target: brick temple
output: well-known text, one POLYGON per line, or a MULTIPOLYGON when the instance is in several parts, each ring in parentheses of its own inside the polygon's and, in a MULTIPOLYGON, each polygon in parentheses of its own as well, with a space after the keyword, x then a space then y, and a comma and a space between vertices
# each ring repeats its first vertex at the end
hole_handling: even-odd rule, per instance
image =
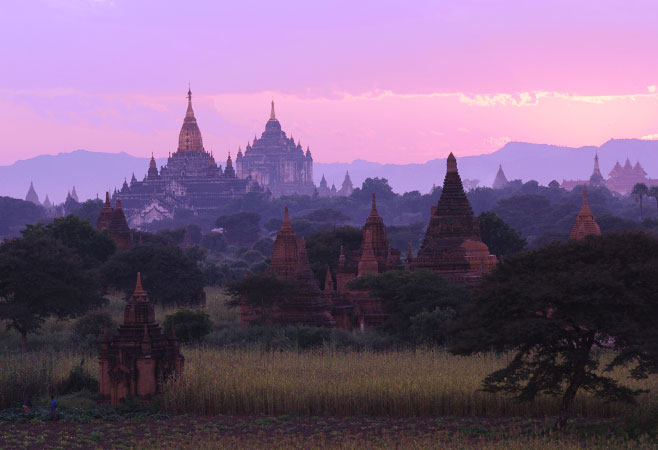
POLYGON ((482 242, 477 219, 472 210, 463 188, 455 157, 451 153, 447 159, 447 169, 441 196, 436 207, 432 207, 429 224, 420 249, 417 256, 411 265, 412 270, 424 269, 432 271, 452 281, 470 284, 477 283, 483 275, 490 272, 497 265, 497 259, 495 255, 491 255, 487 246, 482 242))
POLYGON ((98 231, 108 230, 117 245, 118 249, 125 249, 132 246, 132 234, 122 208, 121 198, 116 199, 115 208, 111 206, 109 193, 107 191, 105 203, 100 212, 96 225, 98 231))
POLYGON ((601 231, 588 204, 587 190, 586 187, 583 191, 583 201, 581 209, 578 214, 576 221, 573 226, 570 233, 570 239, 575 240, 583 239, 587 236, 592 235, 601 235, 601 231))
MULTIPOLYGON (((497 263, 497 259, 482 241, 477 221, 464 191, 454 155, 450 154, 442 193, 437 206, 432 207, 430 222, 418 256, 414 258, 409 246, 405 263, 402 262, 400 252, 389 245, 385 223, 377 211, 376 198, 373 193, 371 210, 362 229, 363 241, 361 248, 349 255, 341 248, 334 279, 328 267, 322 292, 310 269, 304 241, 297 239, 286 208, 281 229, 278 233, 274 245, 269 272, 281 278, 298 282, 302 285, 309 287, 305 294, 275 304, 272 309, 269 322, 275 324, 298 324, 338 328, 348 330, 369 328, 381 325, 387 317, 380 299, 371 297, 368 291, 361 291, 349 287, 350 281, 363 276, 380 274, 392 270, 429 270, 452 281, 472 285, 476 284, 483 275, 491 271, 497 263)), ((261 316, 243 300, 241 307, 242 325, 248 325, 256 322, 261 316)))
POLYGON ((101 346, 99 361, 100 400, 118 406, 125 397, 137 397, 143 401, 148 401, 152 396, 161 392, 161 384, 168 376, 181 376, 183 369, 184 359, 179 350, 179 345, 173 327, 168 338, 155 320, 154 308, 142 286, 140 274, 138 272, 135 291, 126 305, 124 312, 124 322, 117 330, 113 338, 109 338, 106 330, 101 346))

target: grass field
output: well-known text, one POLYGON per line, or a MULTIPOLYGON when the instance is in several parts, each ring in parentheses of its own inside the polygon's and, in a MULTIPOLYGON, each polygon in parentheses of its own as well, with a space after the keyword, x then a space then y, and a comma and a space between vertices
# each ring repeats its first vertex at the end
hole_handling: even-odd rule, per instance
MULTIPOLYGON (((477 391, 485 375, 505 365, 507 356, 455 357, 441 350, 369 351, 337 351, 329 346, 310 351, 265 351, 258 347, 231 348, 210 345, 199 347, 184 347, 185 371, 180 379, 167 381, 158 404, 162 412, 173 416, 168 420, 107 422, 118 419, 116 413, 84 413, 98 407, 89 392, 59 397, 64 422, 43 424, 36 418, 31 425, 7 421, 0 428, 2 448, 42 448, 46 442, 52 448, 243 448, 588 448, 652 448, 658 442, 639 432, 628 437, 629 419, 632 427, 655 430, 658 415, 653 398, 658 390, 658 377, 627 383, 632 386, 651 390, 633 407, 609 403, 582 393, 575 399, 575 423, 566 435, 554 435, 548 425, 559 406, 559 399, 544 396, 531 403, 520 403, 502 394, 493 395, 477 391), (81 418, 90 423, 63 423, 81 418)), ((48 392, 55 392, 74 367, 82 362, 90 376, 97 376, 97 353, 71 349, 71 321, 48 321, 41 335, 30 336, 27 350, 22 351, 18 335, 4 330, 0 332, 0 409, 18 408, 25 395, 32 395, 35 405, 46 406, 48 392)), ((216 324, 236 324, 238 312, 226 309, 221 291, 209 290, 206 310, 216 324)), ((122 319, 123 301, 115 296, 106 308, 119 324, 122 319)), ((156 309, 157 321, 174 310, 156 309)), ((4 415, 20 419, 19 408, 4 415)), ((616 371, 614 377, 627 380, 627 373, 616 371)))

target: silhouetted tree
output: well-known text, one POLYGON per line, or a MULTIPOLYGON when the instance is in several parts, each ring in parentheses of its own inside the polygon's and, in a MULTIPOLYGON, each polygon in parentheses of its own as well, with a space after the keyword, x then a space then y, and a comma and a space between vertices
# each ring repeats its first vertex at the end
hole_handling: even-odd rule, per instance
POLYGON ((643 198, 648 195, 649 191, 647 186, 643 183, 636 183, 633 188, 631 195, 635 198, 635 200, 639 202, 641 214, 643 217, 643 198))
POLYGON ((28 333, 38 332, 47 317, 55 317, 60 319, 82 315, 88 310, 104 303, 103 292, 97 280, 85 266, 84 261, 74 250, 64 245, 60 241, 44 235, 29 235, 25 237, 7 240, 0 244, 0 319, 6 321, 8 327, 20 332, 24 343, 28 333))
POLYGON ((270 274, 253 274, 233 282, 227 284, 227 292, 231 298, 225 303, 232 308, 239 307, 242 301, 244 301, 260 314, 259 324, 263 325, 268 323, 271 318, 271 314, 272 306, 276 303, 292 297, 298 292, 299 285, 289 280, 282 279, 270 274))
MULTIPOLYGON (((514 353, 514 357, 506 367, 487 376, 484 381, 484 391, 515 393, 520 400, 533 400, 538 394, 562 395, 562 402, 557 427, 563 427, 568 419, 575 396, 581 388, 606 399, 632 401, 637 392, 598 372, 600 348, 610 348, 617 351, 617 357, 607 368, 631 363, 641 356, 648 360, 658 360, 653 352, 658 346, 655 322, 658 318, 658 305, 654 298, 658 288, 658 240, 643 233, 611 233, 603 236, 590 236, 583 240, 552 244, 537 250, 510 256, 482 281, 471 305, 462 315, 455 329, 456 334, 451 350, 454 354, 465 355, 493 351, 514 353)), ((654 369, 647 364, 646 371, 654 369)))
POLYGON ((482 240, 488 247, 491 253, 499 257, 518 252, 524 249, 526 245, 526 239, 521 236, 519 232, 512 228, 495 213, 491 212, 483 212, 478 217, 478 222, 482 240))
POLYGON ((225 229, 225 237, 229 244, 247 245, 252 244, 258 240, 260 228, 259 224, 260 220, 260 214, 253 212, 241 212, 220 216, 216 221, 216 226, 225 229))

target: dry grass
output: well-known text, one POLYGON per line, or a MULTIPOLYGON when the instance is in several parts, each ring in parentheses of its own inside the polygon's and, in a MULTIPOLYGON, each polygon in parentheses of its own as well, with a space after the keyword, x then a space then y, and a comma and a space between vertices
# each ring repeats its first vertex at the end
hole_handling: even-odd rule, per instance
MULTIPOLYGON (((222 414, 259 414, 274 415, 298 413, 316 415, 430 416, 543 416, 555 414, 560 406, 557 398, 543 397, 532 403, 519 403, 506 396, 479 392, 480 383, 485 376, 505 364, 507 358, 490 355, 459 357, 438 351, 376 353, 308 352, 268 352, 198 348, 185 350, 186 364, 183 378, 165 385, 165 406, 170 411, 179 413, 222 414)), ((622 405, 610 404, 583 394, 577 397, 575 404, 576 414, 588 417, 611 417, 621 413, 622 405)), ((642 382, 642 387, 656 391, 657 377, 642 382)), ((623 379, 626 374, 619 372, 614 375, 623 379)), ((640 382, 628 382, 636 387, 640 382)))

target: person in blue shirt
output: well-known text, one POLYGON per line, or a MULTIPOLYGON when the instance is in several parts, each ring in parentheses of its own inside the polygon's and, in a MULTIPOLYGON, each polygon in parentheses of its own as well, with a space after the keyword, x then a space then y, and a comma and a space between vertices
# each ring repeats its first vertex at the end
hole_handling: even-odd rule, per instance
POLYGON ((54 395, 51 395, 50 408, 51 421, 52 420, 56 420, 56 414, 57 402, 54 397, 54 395))

